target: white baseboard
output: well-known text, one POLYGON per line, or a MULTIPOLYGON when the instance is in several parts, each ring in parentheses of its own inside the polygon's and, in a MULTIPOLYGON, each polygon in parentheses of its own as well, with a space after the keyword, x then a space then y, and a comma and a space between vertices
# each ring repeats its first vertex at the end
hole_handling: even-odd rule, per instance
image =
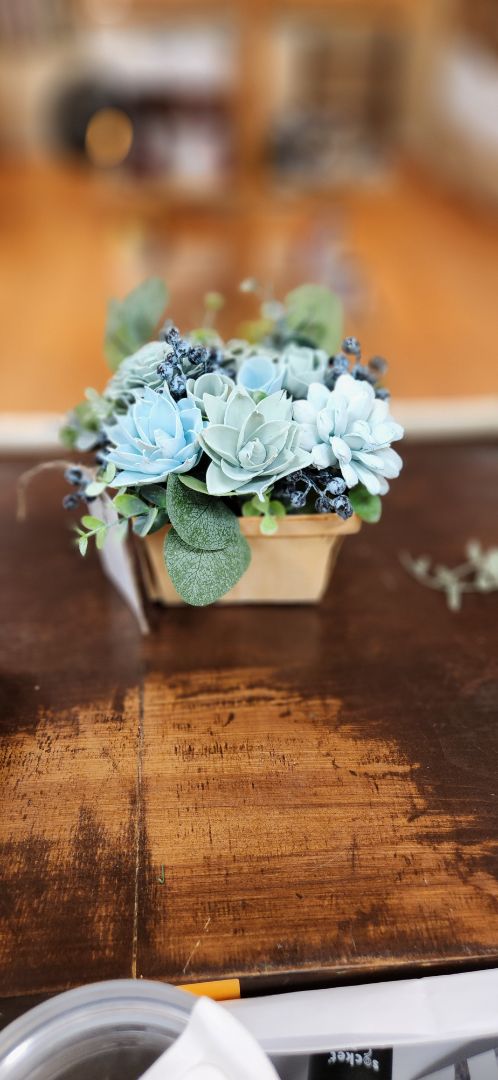
POLYGON ((412 439, 440 439, 468 438, 498 434, 498 394, 477 397, 410 399, 395 399, 393 405, 394 416, 405 428, 406 436, 412 439))
MULTIPOLYGON (((480 397, 437 399, 396 399, 393 409, 396 420, 404 426, 407 438, 421 440, 481 437, 498 434, 498 394, 480 397)), ((59 450, 58 431, 64 419, 62 414, 42 412, 0 412, 0 453, 6 454, 34 452, 51 454, 59 450)))

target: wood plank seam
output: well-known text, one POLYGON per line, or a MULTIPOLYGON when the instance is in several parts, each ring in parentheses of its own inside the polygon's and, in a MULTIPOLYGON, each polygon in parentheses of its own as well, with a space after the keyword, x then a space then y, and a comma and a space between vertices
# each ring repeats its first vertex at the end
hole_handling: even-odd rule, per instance
POLYGON ((137 734, 136 800, 135 812, 136 816, 135 841, 135 871, 134 894, 132 948, 131 967, 131 977, 137 979, 138 930, 139 926, 139 894, 141 863, 141 843, 143 827, 143 800, 142 791, 143 769, 144 735, 144 690, 142 681, 139 688, 138 698, 139 702, 137 734))

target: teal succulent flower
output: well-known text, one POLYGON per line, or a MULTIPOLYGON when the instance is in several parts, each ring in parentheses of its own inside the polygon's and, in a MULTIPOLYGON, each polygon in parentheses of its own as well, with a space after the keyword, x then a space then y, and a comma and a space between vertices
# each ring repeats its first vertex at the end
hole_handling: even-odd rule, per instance
POLYGON ((160 341, 152 341, 121 361, 120 365, 108 384, 105 391, 105 397, 113 402, 122 399, 129 399, 133 397, 135 391, 145 386, 156 389, 164 383, 164 377, 158 373, 157 368, 168 357, 174 352, 168 343, 160 341))
POLYGON ((292 403, 283 391, 272 394, 256 404, 249 392, 241 387, 235 387, 226 402, 216 399, 206 399, 206 409, 209 423, 199 435, 200 444, 211 459, 206 476, 207 489, 210 495, 224 496, 232 492, 243 494, 257 494, 262 500, 264 492, 278 480, 296 470, 306 467, 311 461, 311 455, 299 447, 300 427, 292 418, 292 403))
POLYGON ((186 385, 187 395, 192 402, 206 416, 205 397, 214 398, 226 401, 234 387, 234 382, 230 377, 220 372, 214 372, 201 375, 197 378, 189 378, 186 385))
POLYGON ((323 350, 304 346, 300 346, 293 343, 286 346, 282 353, 282 361, 285 367, 284 387, 294 398, 301 399, 306 397, 309 386, 313 383, 323 383, 328 363, 328 354, 323 350))
POLYGON ((278 358, 262 353, 246 356, 237 372, 237 384, 243 387, 252 393, 262 393, 268 395, 282 389, 285 370, 278 358))
POLYGON ((187 398, 175 403, 165 387, 162 395, 145 386, 124 415, 117 416, 114 424, 105 428, 106 434, 113 445, 107 454, 107 460, 115 464, 117 471, 112 487, 134 486, 157 483, 165 480, 170 473, 182 473, 190 471, 198 462, 201 452, 199 437, 203 423, 200 410, 187 398))

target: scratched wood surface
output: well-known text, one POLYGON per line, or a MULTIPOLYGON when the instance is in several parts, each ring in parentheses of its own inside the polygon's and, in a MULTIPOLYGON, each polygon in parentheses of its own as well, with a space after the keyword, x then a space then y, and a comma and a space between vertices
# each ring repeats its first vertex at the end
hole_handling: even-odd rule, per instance
POLYGON ((0 996, 37 995, 96 979, 134 975, 184 982, 228 975, 240 975, 253 990, 498 963, 498 826, 496 777, 498 761, 498 595, 467 598, 459 616, 448 613, 443 597, 412 582, 398 562, 402 548, 456 564, 469 537, 496 544, 498 457, 495 445, 406 447, 406 474, 393 486, 382 523, 345 542, 327 600, 319 607, 153 611, 154 634, 142 640, 129 613, 100 574, 95 557, 81 562, 70 546, 69 519, 59 507, 65 485, 54 475, 42 477, 33 493, 29 525, 14 523, 14 484, 26 461, 1 464, 1 787, 0 996))

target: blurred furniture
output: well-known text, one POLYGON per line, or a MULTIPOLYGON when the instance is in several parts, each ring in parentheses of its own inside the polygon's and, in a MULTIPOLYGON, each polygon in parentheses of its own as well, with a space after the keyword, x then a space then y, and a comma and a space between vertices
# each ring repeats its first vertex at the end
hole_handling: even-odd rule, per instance
POLYGON ((463 143, 432 99, 442 54, 457 26, 466 40, 494 43, 489 0, 474 3, 452 0, 143 0, 4 1, 0 8, 0 288, 3 355, 0 392, 2 411, 67 410, 88 384, 101 386, 106 376, 101 347, 105 306, 109 295, 122 295, 151 272, 164 276, 172 290, 171 312, 183 328, 201 320, 205 288, 219 288, 230 300, 219 324, 227 335, 252 314, 251 303, 237 295, 237 283, 252 274, 282 293, 305 278, 324 281, 345 299, 348 332, 357 332, 367 353, 382 349, 393 364, 389 382, 395 395, 424 398, 496 394, 498 378, 490 341, 497 291, 497 225, 490 208, 466 205, 449 191, 448 178, 454 168, 451 187, 491 193, 498 171, 471 146, 472 94, 464 97, 467 132, 463 143), (106 169, 92 164, 99 149, 89 138, 92 120, 111 110, 118 114, 115 162, 123 146, 122 163, 106 169), (119 133, 126 118, 132 127, 131 145, 119 133))
POLYGON ((430 4, 420 5, 417 33, 414 37, 407 70, 407 89, 404 118, 404 140, 410 151, 447 185, 477 200, 498 204, 498 14, 495 0, 435 0, 430 4))
POLYGON ((469 536, 496 545, 497 448, 483 444, 406 446, 406 471, 394 486, 381 523, 348 540, 325 602, 315 607, 178 609, 153 613, 154 633, 143 640, 131 615, 101 574, 95 555, 82 562, 74 550, 59 506, 64 482, 46 473, 32 490, 29 521, 21 527, 14 520, 15 484, 27 461, 1 465, 2 658, 0 740, 2 787, 0 925, 0 993, 2 998, 46 994, 84 982, 133 975, 184 983, 235 975, 246 992, 464 970, 498 963, 498 822, 496 812, 498 677, 495 594, 466 597, 459 615, 448 612, 444 597, 418 585, 399 564, 402 549, 456 566, 469 536))
POLYGON ((85 130, 95 111, 108 106, 124 110, 133 125, 134 139, 123 169, 171 183, 172 192, 204 186, 204 194, 217 185, 245 190, 277 183, 310 189, 372 181, 387 167, 389 152, 395 144, 404 92, 404 58, 417 5, 411 0, 378 0, 345 4, 342 0, 235 0, 208 0, 178 4, 177 0, 113 2, 85 0, 65 5, 50 3, 44 16, 26 0, 7 0, 5 10, 12 18, 0 17, 0 44, 3 54, 0 98, 7 102, 3 117, 4 141, 29 153, 45 153, 52 145, 85 153, 85 130))
POLYGON ((498 79, 496 6, 494 0, 251 0, 101 0, 51 0, 40 6, 29 0, 4 0, 0 13, 0 145, 32 156, 60 150, 78 152, 96 162, 85 136, 94 114, 109 107, 122 111, 132 129, 131 147, 115 162, 131 177, 158 181, 171 198, 190 192, 205 199, 214 194, 283 188, 297 191, 324 190, 376 182, 387 175, 394 152, 403 146, 459 189, 496 200, 498 196, 498 79), (466 155, 472 157, 473 169, 463 167, 466 155))

